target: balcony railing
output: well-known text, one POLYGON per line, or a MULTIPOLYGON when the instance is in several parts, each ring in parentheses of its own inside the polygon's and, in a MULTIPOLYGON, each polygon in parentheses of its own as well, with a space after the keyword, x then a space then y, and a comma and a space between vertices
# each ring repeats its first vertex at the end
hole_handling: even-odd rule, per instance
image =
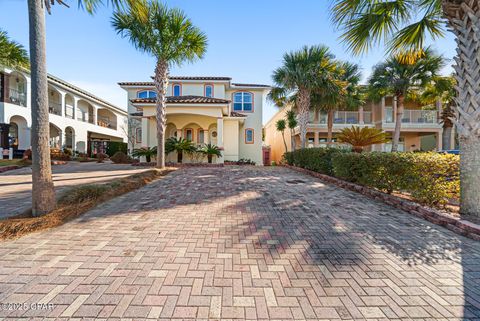
MULTIPOLYGON (((360 124, 360 112, 356 111, 334 111, 333 124, 360 124)), ((372 124, 372 115, 370 111, 363 111, 363 120, 364 124, 372 124)), ((319 123, 322 124, 327 124, 328 116, 325 112, 320 114, 319 123)))
MULTIPOLYGON (((402 123, 419 124, 437 124, 438 122, 437 111, 433 110, 417 110, 405 109, 403 115, 402 119, 402 123)), ((393 108, 386 107, 386 112, 385 123, 393 123, 394 121, 393 112, 393 108)))
POLYGON ((22 92, 12 88, 9 88, 9 99, 11 103, 22 106, 26 107, 27 106, 26 93, 22 92))
POLYGON ((110 121, 109 117, 97 116, 97 125, 102 126, 100 127, 112 128, 114 127, 112 123, 110 121))
POLYGON ((67 118, 74 119, 74 107, 69 105, 66 105, 65 108, 65 117, 67 118))
POLYGON ((49 113, 61 116, 61 112, 62 106, 60 103, 52 102, 49 101, 49 113))

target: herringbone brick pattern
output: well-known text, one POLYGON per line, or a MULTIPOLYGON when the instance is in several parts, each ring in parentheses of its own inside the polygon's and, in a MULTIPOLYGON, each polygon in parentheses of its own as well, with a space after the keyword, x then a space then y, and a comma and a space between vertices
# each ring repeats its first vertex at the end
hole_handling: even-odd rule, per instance
POLYGON ((480 247, 479 243, 357 194, 324 184, 316 179, 282 168, 226 167, 222 168, 185 168, 137 191, 118 198, 59 228, 3 243, 0 248, 0 303, 51 303, 54 309, 23 309, 0 311, 0 316, 15 321, 22 317, 35 319, 116 319, 120 320, 173 319, 382 320, 480 320, 480 247))

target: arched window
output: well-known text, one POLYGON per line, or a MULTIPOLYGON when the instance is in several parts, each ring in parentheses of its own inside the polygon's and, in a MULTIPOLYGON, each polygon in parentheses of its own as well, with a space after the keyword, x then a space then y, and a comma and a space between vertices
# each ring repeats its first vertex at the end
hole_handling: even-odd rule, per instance
POLYGON ((148 90, 144 90, 146 91, 141 91, 137 93, 137 98, 156 98, 156 92, 154 91, 148 90))
POLYGON ((252 112, 253 110, 253 94, 248 92, 236 92, 238 93, 234 93, 233 102, 233 109, 234 111, 247 112, 252 112))
POLYGON ((205 96, 208 97, 213 97, 213 85, 209 84, 206 84, 205 87, 205 96))
POLYGON ((179 84, 173 84, 173 90, 172 88, 173 96, 181 96, 181 85, 179 84))

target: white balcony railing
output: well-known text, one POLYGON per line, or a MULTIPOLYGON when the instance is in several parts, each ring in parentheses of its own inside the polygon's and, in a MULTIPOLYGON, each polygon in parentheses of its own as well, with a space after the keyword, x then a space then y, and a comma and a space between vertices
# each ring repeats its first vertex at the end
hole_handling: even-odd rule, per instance
MULTIPOLYGON (((350 124, 354 125, 355 124, 360 124, 360 112, 356 111, 334 111, 333 124, 342 124, 346 125, 350 124)), ((363 124, 372 124, 372 113, 369 111, 363 111, 363 124)), ((328 115, 324 112, 320 113, 319 122, 321 124, 327 124, 328 119, 328 115)))
POLYGON ((52 102, 49 101, 49 113, 61 116, 61 111, 62 105, 60 103, 52 102))
POLYGON ((74 119, 74 107, 69 105, 66 105, 65 108, 65 117, 67 118, 74 119))
POLYGON ((27 105, 26 93, 24 92, 18 91, 18 90, 13 88, 9 88, 9 99, 12 104, 20 105, 21 106, 26 107, 27 105))
MULTIPOLYGON (((433 110, 417 110, 405 109, 402 119, 402 123, 419 124, 437 124, 438 122, 437 111, 433 110)), ((387 107, 386 110, 384 122, 389 123, 394 123, 393 107, 387 107)))

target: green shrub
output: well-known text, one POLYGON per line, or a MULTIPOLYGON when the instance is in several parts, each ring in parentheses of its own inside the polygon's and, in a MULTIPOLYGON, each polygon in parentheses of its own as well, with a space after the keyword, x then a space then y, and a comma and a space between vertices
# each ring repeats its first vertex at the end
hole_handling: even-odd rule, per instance
POLYGON ((315 171, 323 174, 332 175, 333 173, 332 161, 332 157, 336 154, 344 154, 347 152, 345 150, 334 148, 309 148, 307 149, 301 149, 290 152, 285 153, 283 157, 287 164, 315 171))
POLYGON ((114 155, 110 157, 110 159, 113 163, 120 164, 128 164, 132 162, 130 158, 124 153, 120 151, 117 151, 114 155))
POLYGON ((438 205, 442 206, 447 203, 449 198, 458 198, 459 192, 459 157, 455 155, 450 155, 435 153, 389 153, 374 152, 361 154, 347 153, 339 153, 334 155, 332 159, 334 176, 353 182, 375 188, 390 193, 397 191, 409 193, 418 202, 429 205, 438 205))
POLYGON ((117 152, 119 151, 125 153, 123 154, 128 154, 128 144, 123 142, 120 142, 108 141, 106 145, 106 153, 108 156, 112 156, 117 152))

